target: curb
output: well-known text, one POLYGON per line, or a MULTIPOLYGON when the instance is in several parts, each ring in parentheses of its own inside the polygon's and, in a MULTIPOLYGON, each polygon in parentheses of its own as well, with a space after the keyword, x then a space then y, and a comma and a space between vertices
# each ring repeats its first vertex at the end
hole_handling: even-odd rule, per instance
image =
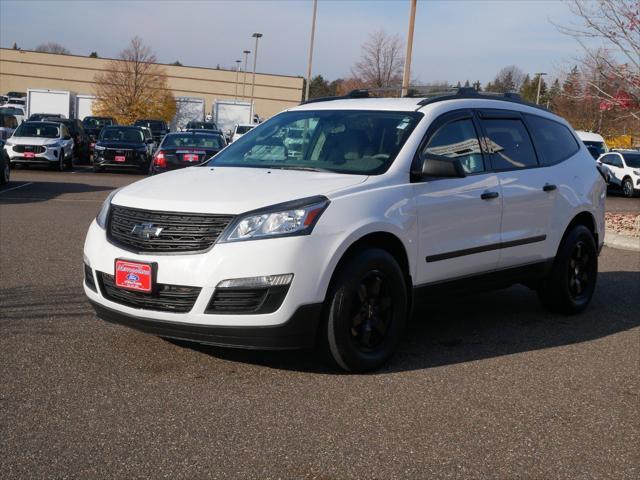
POLYGON ((640 251, 640 238, 617 234, 609 230, 605 231, 604 245, 613 248, 631 251, 640 251))

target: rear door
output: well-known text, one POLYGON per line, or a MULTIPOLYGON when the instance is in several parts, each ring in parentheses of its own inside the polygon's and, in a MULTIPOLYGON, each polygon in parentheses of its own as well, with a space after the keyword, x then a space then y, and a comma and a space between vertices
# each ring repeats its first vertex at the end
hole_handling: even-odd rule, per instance
POLYGON ((497 175, 490 171, 488 160, 481 149, 476 121, 471 110, 454 111, 436 119, 428 131, 418 153, 416 161, 421 162, 424 154, 430 154, 460 158, 467 176, 463 178, 424 178, 414 183, 414 189, 419 226, 417 284, 424 285, 494 270, 497 266, 499 255, 500 233, 500 222, 502 210, 502 197, 497 175))
POLYGON ((532 139, 520 112, 501 110, 479 110, 479 114, 486 146, 490 152, 491 165, 499 180, 503 197, 500 259, 498 265, 499 269, 541 261, 547 257, 547 245, 552 213, 558 186, 551 171, 540 167, 532 139))

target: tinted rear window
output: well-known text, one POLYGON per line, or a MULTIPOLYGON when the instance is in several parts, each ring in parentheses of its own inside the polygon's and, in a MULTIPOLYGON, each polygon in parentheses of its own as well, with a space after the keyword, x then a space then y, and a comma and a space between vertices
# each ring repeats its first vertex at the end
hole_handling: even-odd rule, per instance
POLYGON ((182 147, 201 148, 220 150, 223 146, 220 136, 214 135, 201 135, 179 134, 169 134, 164 139, 160 148, 178 148, 182 147))
POLYGON ((531 115, 527 115, 526 117, 538 151, 541 155, 540 162, 543 166, 553 165, 563 161, 578 152, 580 145, 567 127, 559 123, 549 119, 531 115))
POLYGON ((137 143, 142 143, 144 140, 142 131, 140 129, 126 128, 111 127, 107 127, 102 130, 100 137, 100 141, 117 141, 137 143))
POLYGON ((640 168, 640 153, 622 153, 623 157, 627 166, 628 166, 632 168, 640 168))

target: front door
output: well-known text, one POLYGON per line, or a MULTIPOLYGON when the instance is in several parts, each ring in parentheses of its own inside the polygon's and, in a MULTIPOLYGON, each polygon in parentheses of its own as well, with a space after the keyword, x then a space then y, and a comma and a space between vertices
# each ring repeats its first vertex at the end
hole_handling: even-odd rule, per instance
POLYGON ((459 158, 467 175, 463 178, 426 178, 414 183, 414 188, 419 225, 417 283, 423 285, 459 278, 496 269, 499 257, 500 227, 502 207, 502 195, 497 175, 489 171, 487 160, 480 147, 477 124, 470 111, 457 111, 437 119, 427 133, 418 156, 429 154, 459 158))

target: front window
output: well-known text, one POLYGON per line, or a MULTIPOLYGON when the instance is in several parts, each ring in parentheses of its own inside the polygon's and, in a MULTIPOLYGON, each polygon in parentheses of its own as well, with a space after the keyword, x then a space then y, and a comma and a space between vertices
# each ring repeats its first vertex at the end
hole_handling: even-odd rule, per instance
POLYGON ((14 137, 31 137, 54 138, 58 138, 60 135, 58 126, 32 122, 25 122, 18 127, 14 133, 14 137))
POLYGON ((13 115, 17 115, 24 116, 24 112, 22 109, 15 107, 2 107, 4 108, 0 108, 0 113, 4 114, 13 115))
POLYGON ((85 127, 90 128, 101 128, 105 126, 109 126, 113 123, 111 119, 103 118, 95 118, 87 117, 82 122, 85 127))
POLYGON ((119 128, 106 128, 102 130, 100 137, 100 141, 115 141, 137 143, 143 143, 144 140, 142 131, 138 129, 126 128, 119 128))
POLYGON ((215 123, 209 122, 190 122, 187 126, 187 128, 192 129, 217 130, 218 129, 215 123))
POLYGON ((163 122, 159 121, 150 121, 140 120, 135 122, 135 126, 140 126, 148 128, 153 132, 155 131, 159 131, 165 129, 165 126, 163 122))
POLYGON ((628 153, 624 153, 623 156, 624 160, 628 167, 633 168, 640 168, 640 153, 636 154, 628 153))
POLYGON ((225 166, 282 169, 296 169, 335 172, 349 174, 373 175, 385 173, 423 115, 417 112, 342 110, 321 110, 285 112, 258 126, 236 141, 207 163, 211 166, 225 166))
POLYGON ((192 148, 221 149, 223 146, 220 136, 214 135, 207 135, 177 134, 173 134, 165 137, 165 138, 160 148, 178 148, 185 147, 192 148))

